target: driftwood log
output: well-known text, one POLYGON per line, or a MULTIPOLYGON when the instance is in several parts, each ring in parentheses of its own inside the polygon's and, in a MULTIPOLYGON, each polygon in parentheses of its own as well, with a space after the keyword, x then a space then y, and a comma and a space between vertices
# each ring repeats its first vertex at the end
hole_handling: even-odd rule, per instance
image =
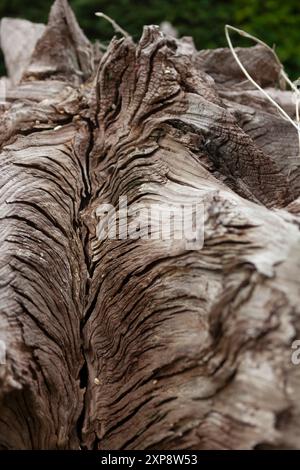
MULTIPOLYGON (((47 25, 36 25, 24 20, 2 19, 1 44, 9 76, 0 80, 7 93, 1 104, 0 207, 0 337, 6 348, 6 362, 0 366, 0 449, 211 449, 300 448, 300 367, 291 363, 291 345, 300 335, 300 163, 297 132, 244 77, 228 49, 197 51, 189 38, 177 39, 166 36, 155 26, 146 26, 137 45, 130 37, 112 40, 106 51, 88 42, 66 0, 55 0, 47 25), (188 249, 180 240, 100 239, 97 235, 97 207, 103 203, 116 204, 121 196, 127 196, 129 204, 198 201, 205 203, 204 248, 188 249)), ((292 94, 280 88, 280 68, 269 51, 261 45, 236 51, 253 78, 294 118, 292 94)))

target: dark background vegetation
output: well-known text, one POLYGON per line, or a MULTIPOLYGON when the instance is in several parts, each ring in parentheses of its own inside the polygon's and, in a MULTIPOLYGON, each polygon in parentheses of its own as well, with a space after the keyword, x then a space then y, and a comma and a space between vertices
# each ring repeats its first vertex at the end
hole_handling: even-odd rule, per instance
MULTIPOLYGON (((103 41, 109 41, 113 34, 111 26, 105 21, 94 16, 95 11, 102 11, 113 18, 136 39, 140 36, 143 24, 158 24, 165 20, 170 21, 177 29, 180 35, 193 36, 197 48, 209 48, 226 46, 223 26, 227 23, 241 28, 265 41, 270 45, 275 44, 278 55, 293 79, 297 79, 300 74, 300 0, 294 0, 201 0, 146 0, 142 1, 130 0, 70 0, 69 2, 74 10, 81 26, 90 39, 99 39, 103 41)), ((6 16, 21 17, 37 22, 46 22, 52 0, 0 0, 0 17, 6 16)), ((236 36, 234 40, 234 44, 244 45, 240 37, 236 36)))

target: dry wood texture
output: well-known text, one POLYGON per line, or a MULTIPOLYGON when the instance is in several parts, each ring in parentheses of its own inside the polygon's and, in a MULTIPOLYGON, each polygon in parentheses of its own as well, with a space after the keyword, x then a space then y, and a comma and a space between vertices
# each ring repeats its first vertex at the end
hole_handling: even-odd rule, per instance
MULTIPOLYGON (((296 130, 247 82, 227 49, 197 52, 189 38, 179 40, 163 35, 156 26, 146 26, 137 45, 129 38, 113 39, 104 55, 86 39, 66 1, 55 0, 46 26, 6 19, 1 23, 1 40, 8 71, 6 102, 1 105, 0 209, 0 339, 6 343, 6 365, 0 365, 0 449, 183 449, 300 448, 300 367, 291 363, 291 343, 300 336, 300 162, 296 130), (202 250, 188 249, 181 240, 98 240, 96 208, 102 203, 117 204, 120 196, 127 196, 129 203, 203 202, 205 206, 205 242, 202 250)), ((293 118, 292 93, 278 89, 279 69, 270 52, 261 46, 238 50, 241 60, 261 86, 265 87, 293 118)))

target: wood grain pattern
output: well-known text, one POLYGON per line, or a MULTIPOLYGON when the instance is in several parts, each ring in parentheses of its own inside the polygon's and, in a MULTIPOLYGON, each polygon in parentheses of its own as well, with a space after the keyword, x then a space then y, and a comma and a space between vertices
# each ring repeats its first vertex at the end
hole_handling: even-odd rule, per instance
MULTIPOLYGON (((10 83, 0 117, 1 139, 0 170, 0 338, 7 346, 7 363, 0 366, 0 449, 213 449, 300 448, 300 368, 291 363, 291 343, 300 336, 299 282, 300 272, 300 176, 296 133, 243 78, 232 61, 228 49, 196 52, 191 40, 167 37, 154 26, 146 26, 137 45, 130 38, 112 39, 106 53, 98 55, 80 29, 66 0, 56 0, 45 28, 17 84, 10 83), (100 239, 97 235, 97 207, 104 203, 116 204, 125 195, 131 208, 136 204, 201 203, 205 207, 204 244, 203 249, 187 248, 182 240, 100 239)), ((278 67, 262 46, 240 51, 244 63, 293 117, 289 91, 278 90, 278 67)))

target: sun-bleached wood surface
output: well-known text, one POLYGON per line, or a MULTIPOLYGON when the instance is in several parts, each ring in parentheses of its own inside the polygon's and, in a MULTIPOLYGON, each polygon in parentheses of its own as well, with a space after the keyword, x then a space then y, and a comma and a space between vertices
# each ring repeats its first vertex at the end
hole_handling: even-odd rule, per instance
MULTIPOLYGON (((0 365, 0 449, 213 449, 300 448, 300 367, 291 364, 292 341, 300 337, 300 159, 296 131, 244 77, 228 49, 197 51, 189 38, 177 39, 163 35, 157 26, 146 26, 137 44, 130 38, 113 38, 105 53, 87 40, 65 0, 55 0, 47 26, 2 19, 0 35, 8 72, 6 102, 1 104, 0 207, 0 338, 6 345, 6 365, 0 365), (127 196, 129 205, 200 202, 205 206, 204 245, 202 249, 187 248, 181 240, 98 240, 96 208, 103 203, 116 204, 121 196, 127 196), (19 48, 10 47, 16 40, 19 48)), ((292 93, 279 89, 279 69, 270 52, 261 46, 236 50, 250 73, 294 119, 292 93)))

